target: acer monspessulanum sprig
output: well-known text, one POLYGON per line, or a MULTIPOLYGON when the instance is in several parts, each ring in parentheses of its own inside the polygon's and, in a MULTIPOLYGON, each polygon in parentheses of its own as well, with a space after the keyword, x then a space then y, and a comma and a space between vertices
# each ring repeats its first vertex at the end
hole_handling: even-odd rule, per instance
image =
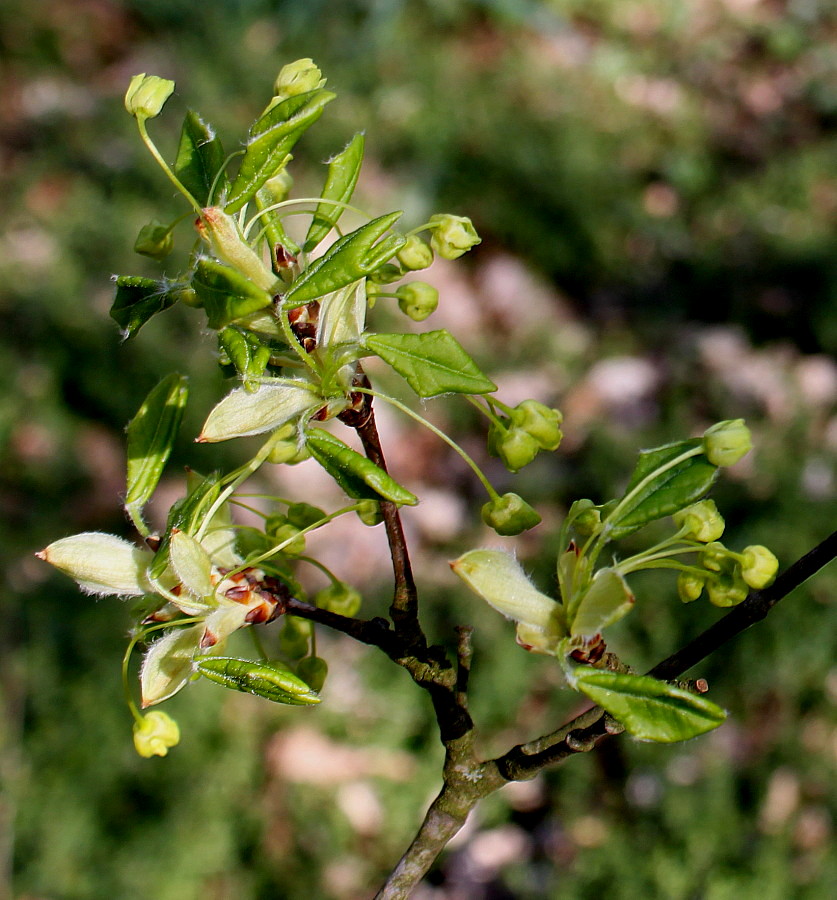
MULTIPOLYGON (((453 260, 481 241, 468 218, 440 214, 406 234, 394 230, 401 212, 372 217, 350 232, 340 227, 350 203, 364 154, 362 133, 328 162, 322 193, 314 198, 289 198, 291 149, 334 98, 313 61, 304 58, 281 69, 270 103, 249 130, 244 150, 227 155, 213 129, 194 112, 186 113, 174 162, 169 166, 149 137, 146 122, 160 114, 175 85, 157 76, 135 75, 124 101, 151 153, 191 207, 196 231, 183 272, 173 278, 118 277, 112 315, 127 338, 176 301, 205 311, 207 327, 216 332, 221 366, 233 369, 240 383, 209 412, 197 441, 214 442, 255 435, 267 435, 256 456, 232 472, 187 476, 185 495, 171 507, 163 534, 152 535, 142 516, 167 462, 188 396, 186 377, 172 373, 152 390, 128 427, 126 510, 145 546, 97 532, 58 539, 38 555, 75 579, 88 593, 138 598, 134 631, 122 666, 138 753, 164 756, 179 740, 178 726, 163 712, 140 713, 128 684, 128 663, 135 644, 147 645, 140 673, 142 708, 163 702, 197 677, 289 705, 315 705, 328 668, 316 654, 312 621, 291 614, 305 598, 294 569, 306 563, 326 572, 331 584, 309 600, 346 626, 360 610, 361 595, 305 552, 305 535, 350 512, 367 525, 386 523, 396 577, 396 595, 411 579, 396 509, 419 499, 389 475, 374 447, 362 456, 324 425, 336 419, 361 433, 373 419, 372 398, 390 403, 430 429, 460 454, 487 489, 481 519, 500 535, 515 535, 538 524, 540 515, 516 493, 498 494, 472 459, 448 437, 399 400, 375 392, 362 369, 362 359, 374 355, 395 370, 421 400, 452 393, 464 394, 488 419, 488 449, 513 473, 561 444, 562 413, 532 398, 511 408, 493 395, 497 388, 449 332, 379 333, 369 327, 367 312, 390 298, 415 322, 428 318, 440 301, 435 287, 420 281, 395 282, 430 265, 436 255, 453 260), (247 503, 240 486, 264 464, 292 465, 310 457, 323 467, 349 498, 345 506, 328 512, 297 500, 274 497, 261 529, 234 524, 230 507, 247 503), (224 656, 225 639, 240 629, 279 620, 283 623, 277 654, 269 659, 255 640, 257 660, 224 656), (304 234, 286 226, 300 213, 308 216, 304 234)), ((606 650, 601 632, 629 612, 636 601, 625 577, 643 568, 671 568, 678 572, 678 593, 687 602, 706 592, 716 606, 733 605, 775 577, 776 559, 759 545, 734 553, 719 543, 724 523, 707 494, 721 466, 731 465, 751 448, 743 421, 720 422, 698 438, 643 452, 623 497, 598 505, 585 499, 574 502, 562 527, 557 600, 536 590, 512 555, 491 548, 470 551, 451 564, 455 572, 491 605, 517 622, 517 639, 525 648, 558 657, 570 686, 586 693, 636 736, 663 741, 682 740, 719 725, 725 713, 705 698, 675 685, 636 675, 606 650), (621 560, 602 556, 611 543, 667 515, 674 518, 673 535, 647 550, 621 560)), ((173 252, 178 217, 170 225, 155 220, 140 230, 136 252, 163 261, 173 252)), ((421 633, 405 647, 420 647, 421 633)))

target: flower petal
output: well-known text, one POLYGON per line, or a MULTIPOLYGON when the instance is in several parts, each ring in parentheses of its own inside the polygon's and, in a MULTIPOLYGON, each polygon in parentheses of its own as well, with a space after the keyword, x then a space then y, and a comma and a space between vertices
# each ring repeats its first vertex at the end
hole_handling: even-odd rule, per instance
POLYGON ((209 554, 195 538, 175 528, 172 532, 170 547, 170 561, 176 575, 185 588, 194 596, 204 600, 214 595, 214 586, 211 578, 212 564, 209 554))
POLYGON ((95 532, 87 532, 61 539, 51 544, 36 555, 76 580, 83 591, 91 594, 125 596, 137 596, 151 590, 146 575, 153 554, 113 535, 95 532))

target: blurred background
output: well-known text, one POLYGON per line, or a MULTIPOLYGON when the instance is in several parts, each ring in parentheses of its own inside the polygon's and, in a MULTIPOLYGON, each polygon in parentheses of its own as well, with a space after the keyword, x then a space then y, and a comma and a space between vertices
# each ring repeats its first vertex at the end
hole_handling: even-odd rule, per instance
MULTIPOLYGON (((425 277, 441 289, 442 305, 426 327, 450 327, 497 382, 507 403, 533 396, 565 411, 565 444, 513 478, 487 461, 496 484, 536 500, 546 522, 519 542, 519 554, 546 591, 553 586, 557 525, 572 498, 604 500, 625 485, 637 449, 698 433, 715 420, 744 416, 753 429, 757 450, 720 481, 715 496, 728 521, 726 544, 765 543, 788 565, 834 529, 837 428, 837 10, 830 0, 411 0, 134 0, 5 0, 0 9, 0 510, 3 576, 0 647, 0 897, 31 900, 365 898, 400 856, 437 788, 442 755, 428 702, 403 673, 365 648, 323 633, 318 646, 332 668, 320 709, 285 709, 201 683, 165 705, 181 724, 184 740, 165 760, 136 757, 118 678, 129 615, 117 600, 84 597, 31 554, 59 536, 94 529, 131 536, 118 502, 124 483, 123 428, 149 389, 172 368, 192 376, 190 411, 155 516, 183 490, 180 466, 210 467, 242 458, 246 448, 190 444, 208 409, 225 389, 200 312, 175 307, 123 346, 109 314, 112 274, 155 274, 156 267, 131 252, 136 233, 153 215, 164 221, 186 211, 141 145, 121 99, 131 75, 144 71, 177 80, 178 92, 151 130, 171 158, 184 110, 195 107, 233 148, 266 102, 281 65, 311 55, 339 96, 296 150, 292 171, 301 190, 321 184, 324 160, 365 129, 368 155, 357 198, 374 216, 401 207, 410 226, 441 210, 471 216, 484 242, 456 264, 435 263, 425 277)), ((768 620, 696 669, 732 716, 722 729, 684 745, 658 747, 621 739, 489 798, 416 894, 417 898, 824 898, 837 882, 834 833, 837 810, 837 666, 835 660, 837 573, 833 565, 781 604, 768 620)), ((406 517, 423 589, 424 623, 433 639, 449 644, 455 623, 476 624, 472 704, 487 755, 552 729, 575 711, 552 664, 515 647, 511 626, 453 582, 445 561, 490 539, 478 524, 479 487, 442 445, 382 412, 391 469, 426 501, 406 517)), ((612 646, 641 669, 664 657, 719 616, 703 602, 681 607, 671 578, 637 578, 638 610, 614 630, 612 646)), ((386 608, 389 586, 383 533, 335 528, 318 547, 339 574, 362 588, 368 616, 386 608)), ((463 402, 437 401, 426 410, 484 462, 484 430, 463 402)), ((320 501, 323 481, 303 463, 292 482, 320 501)))

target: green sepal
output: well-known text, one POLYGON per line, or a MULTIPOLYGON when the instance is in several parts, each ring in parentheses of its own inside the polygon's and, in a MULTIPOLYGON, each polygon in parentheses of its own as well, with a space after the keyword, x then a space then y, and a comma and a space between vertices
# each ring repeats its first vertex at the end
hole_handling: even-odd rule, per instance
POLYGON ((632 533, 652 521, 671 515, 698 500, 708 492, 718 475, 718 468, 707 461, 702 454, 691 456, 654 477, 653 473, 683 454, 703 445, 700 438, 670 444, 641 452, 638 462, 624 495, 626 498, 647 478, 647 483, 623 505, 622 500, 617 504, 618 516, 607 521, 607 534, 610 539, 617 539, 632 533))
POLYGON ((170 454, 182 417, 188 396, 188 379, 173 372, 161 381, 147 396, 136 414, 127 427, 127 491, 125 499, 125 509, 140 531, 144 531, 141 516, 141 509, 154 492, 170 454))
POLYGON ((220 346, 243 381, 245 388, 252 391, 258 388, 258 382, 253 381, 263 374, 271 356, 271 349, 251 333, 241 331, 232 327, 226 327, 219 332, 218 336, 220 346))
POLYGON ((585 667, 574 669, 575 684, 578 689, 620 722, 630 734, 640 739, 661 742, 675 742, 687 740, 716 728, 724 722, 726 715, 724 710, 704 697, 654 678, 585 667))
POLYGON ((247 148, 238 172, 230 188, 224 211, 230 214, 237 212, 253 197, 258 189, 283 165, 288 154, 298 139, 321 115, 325 107, 336 95, 327 91, 317 90, 290 97, 270 109, 250 127, 247 148))
POLYGON ((193 288, 206 309, 209 327, 217 330, 244 316, 271 305, 272 296, 234 269, 209 257, 200 257, 197 262, 192 280, 193 288))
POLYGON ((375 219, 337 240, 323 255, 304 270, 283 296, 283 308, 289 309, 329 294, 368 275, 393 256, 406 240, 403 235, 385 235, 403 213, 397 211, 375 219))
POLYGON ((109 313, 122 330, 123 341, 131 338, 154 315, 172 306, 176 298, 167 282, 138 276, 118 276, 116 279, 117 291, 109 313))
POLYGON ((189 110, 186 114, 182 127, 178 149, 173 169, 176 176, 181 183, 202 207, 210 206, 214 198, 210 195, 214 185, 217 195, 222 195, 227 185, 227 178, 223 175, 216 186, 215 180, 225 161, 224 152, 220 140, 210 126, 205 123, 195 111, 189 110))
POLYGON ((164 573, 170 562, 169 551, 172 532, 177 529, 193 536, 197 529, 201 518, 218 496, 220 491, 219 482, 221 473, 213 473, 200 481, 185 497, 175 502, 169 511, 165 531, 149 568, 149 574, 154 579, 159 579, 164 573))
POLYGON ((497 386, 485 375, 453 336, 446 329, 418 334, 371 334, 364 339, 364 346, 387 363, 406 380, 419 397, 430 398, 447 393, 484 394, 497 390, 497 386))
POLYGON ((315 460, 322 466, 348 496, 357 499, 384 499, 400 505, 415 505, 419 502, 417 497, 399 484, 387 473, 361 454, 356 452, 342 441, 323 429, 311 428, 306 431, 306 444, 315 460))
MULTIPOLYGON (((329 162, 328 172, 321 196, 325 200, 346 203, 350 200, 357 182, 363 160, 364 146, 364 137, 362 133, 357 133, 345 149, 329 162)), ((306 236, 303 247, 306 252, 311 252, 336 224, 344 210, 344 206, 338 206, 327 202, 318 204, 306 236)))
POLYGON ((199 673, 210 680, 230 689, 249 693, 282 704, 299 706, 312 705, 320 702, 319 696, 287 667, 279 662, 257 662, 235 658, 219 657, 208 657, 197 660, 196 667, 199 673))

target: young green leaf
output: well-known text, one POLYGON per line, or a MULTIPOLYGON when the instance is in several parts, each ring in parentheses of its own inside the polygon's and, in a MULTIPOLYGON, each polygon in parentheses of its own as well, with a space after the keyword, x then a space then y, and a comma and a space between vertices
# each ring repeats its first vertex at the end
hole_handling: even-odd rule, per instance
POLYGON ((116 281, 117 289, 115 298, 109 313, 122 330, 123 340, 131 338, 154 315, 170 307, 175 301, 175 297, 165 282, 138 276, 117 276, 116 281))
POLYGON ((246 390, 252 392, 258 388, 258 382, 253 381, 263 374, 271 355, 270 347, 260 341, 256 336, 249 332, 244 332, 232 327, 226 327, 219 332, 219 344, 242 379, 246 390))
POLYGON ((357 499, 384 499, 400 505, 415 505, 419 502, 416 496, 396 482, 391 476, 368 459, 325 430, 318 428, 309 428, 306 433, 306 444, 312 455, 348 496, 357 499))
POLYGON ((701 439, 692 439, 641 452, 639 460, 625 493, 625 499, 618 502, 614 516, 607 521, 607 534, 610 539, 622 538, 650 522, 670 515, 700 499, 710 489, 718 474, 717 467, 708 462, 702 454, 688 455, 702 444, 701 439), (681 456, 686 457, 672 465, 681 456))
POLYGON ((270 109, 251 127, 246 151, 237 175, 230 189, 224 211, 231 214, 239 211, 265 182, 275 174, 298 139, 322 115, 325 105, 337 96, 327 91, 317 90, 290 97, 270 109))
POLYGON ((283 308, 289 309, 329 294, 370 274, 394 254, 406 240, 403 235, 385 235, 403 213, 396 211, 373 220, 336 241, 323 255, 304 270, 283 296, 283 308))
POLYGON ((127 491, 124 506, 141 532, 141 509, 154 492, 171 451, 182 417, 188 396, 187 377, 173 373, 161 381, 148 395, 127 428, 127 491))
POLYGON ((411 388, 422 398, 430 398, 450 392, 472 394, 482 394, 494 391, 498 388, 478 367, 454 337, 446 329, 419 334, 371 334, 364 339, 364 346, 373 353, 381 358, 406 379, 411 388))
POLYGON ((217 330, 246 315, 270 306, 272 302, 271 295, 257 286, 233 268, 208 257, 202 257, 198 259, 192 281, 192 285, 206 309, 209 327, 217 330))
POLYGON ((611 568, 603 568, 598 571, 580 601, 571 618, 570 633, 574 636, 578 635, 589 637, 601 632, 604 628, 619 620, 633 608, 635 598, 622 577, 611 568))
POLYGON ((312 414, 325 403, 310 383, 291 379, 276 379, 263 385, 253 392, 242 389, 234 390, 221 400, 210 412, 197 442, 216 442, 244 436, 255 435, 278 427, 289 421, 312 414))
MULTIPOLYGON (((321 195, 324 201, 338 201, 345 204, 350 200, 358 178, 363 158, 364 138, 363 133, 357 133, 344 150, 330 161, 326 180, 321 195)), ((304 250, 310 253, 335 225, 344 210, 343 206, 327 202, 318 204, 304 243, 304 250)))
MULTIPOLYGON (((204 122, 196 112, 189 110, 184 118, 176 159, 174 165, 174 172, 177 178, 202 207, 209 206, 212 200, 211 192, 217 176, 226 160, 220 140, 210 126, 204 122)), ((215 188, 218 194, 223 193, 226 183, 226 178, 222 177, 215 188)))
POLYGON ((575 670, 576 686, 579 690, 617 719, 629 733, 641 739, 659 742, 673 742, 684 741, 711 730, 722 724, 726 717, 724 710, 706 698, 648 676, 641 676, 583 667, 575 670))
POLYGON ((305 683, 280 662, 256 662, 242 659, 219 657, 208 657, 197 661, 197 671, 210 680, 231 689, 250 693, 272 701, 289 705, 312 705, 320 702, 319 696, 305 683))

